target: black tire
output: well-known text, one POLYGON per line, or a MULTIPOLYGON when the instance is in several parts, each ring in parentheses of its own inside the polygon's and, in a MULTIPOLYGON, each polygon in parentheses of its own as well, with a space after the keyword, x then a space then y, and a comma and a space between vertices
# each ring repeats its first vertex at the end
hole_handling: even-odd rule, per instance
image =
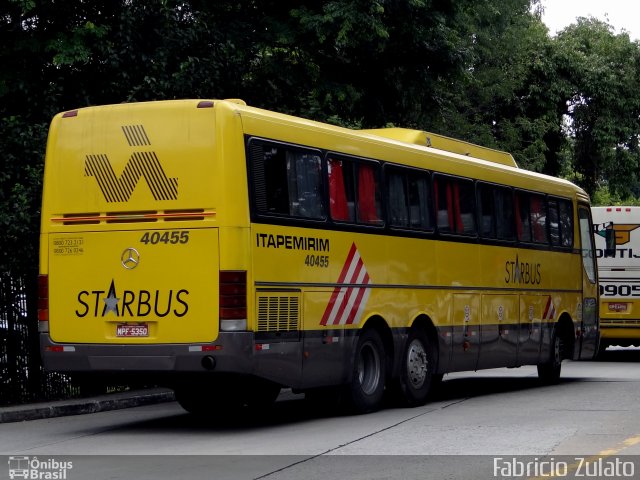
POLYGON ((551 341, 551 347, 547 361, 537 366, 539 379, 546 384, 557 384, 560 379, 563 348, 563 344, 561 336, 558 333, 556 328, 554 328, 551 341))
POLYGON ((174 388, 176 400, 182 408, 191 414, 198 416, 214 417, 218 410, 219 405, 211 400, 211 396, 202 392, 198 393, 195 389, 181 386, 174 388))
POLYGON ((352 410, 357 413, 368 413, 379 409, 383 399, 386 376, 386 357, 383 343, 379 334, 373 328, 361 332, 355 351, 351 383, 346 386, 346 398, 352 410))
POLYGON ((279 395, 281 388, 278 384, 264 380, 256 379, 247 383, 245 387, 245 394, 244 394, 246 406, 253 410, 262 411, 271 407, 275 402, 279 395))
POLYGON ((609 345, 606 341, 600 340, 598 348, 598 351, 596 355, 596 359, 601 359, 605 355, 606 349, 607 349, 609 345))
POLYGON ((262 411, 270 407, 276 400, 280 392, 280 386, 272 382, 251 377, 232 379, 208 379, 215 384, 215 388, 200 385, 196 386, 190 384, 178 385, 174 389, 177 402, 189 413, 199 416, 215 418, 247 408, 253 411, 262 411))
POLYGON ((422 405, 427 401, 432 389, 443 377, 434 373, 436 370, 436 357, 435 352, 425 332, 419 329, 411 329, 408 336, 403 352, 400 368, 399 386, 403 403, 410 407, 422 405))

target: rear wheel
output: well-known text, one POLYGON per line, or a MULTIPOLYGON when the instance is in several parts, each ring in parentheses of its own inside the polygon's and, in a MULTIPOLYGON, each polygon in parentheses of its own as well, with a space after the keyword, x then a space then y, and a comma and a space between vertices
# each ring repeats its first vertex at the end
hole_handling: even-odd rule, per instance
POLYGON ((190 413, 200 416, 217 417, 246 408, 253 410, 261 410, 270 407, 278 397, 281 386, 263 379, 240 377, 232 379, 220 379, 210 378, 205 380, 211 384, 203 387, 202 380, 193 383, 179 385, 174 388, 176 399, 181 406, 190 413))
POLYGON ((546 384, 554 384, 559 382, 561 372, 562 352, 562 347, 563 345, 561 336, 557 333, 557 328, 554 328, 552 335, 551 348, 548 358, 546 362, 538 365, 537 367, 539 379, 546 384))
POLYGON ((255 379, 245 384, 244 402, 251 410, 263 410, 272 406, 275 402, 281 390, 281 386, 275 383, 260 379, 255 379))
POLYGON ((409 333, 403 353, 400 376, 400 388, 403 402, 410 406, 417 406, 425 403, 432 388, 442 377, 434 373, 436 364, 435 359, 435 353, 425 332, 418 329, 412 329, 409 333))
POLYGON ((386 375, 386 357, 384 347, 380 335, 373 329, 362 331, 356 347, 351 383, 346 387, 347 398, 352 408, 359 413, 367 413, 377 410, 380 406, 383 398, 386 375))

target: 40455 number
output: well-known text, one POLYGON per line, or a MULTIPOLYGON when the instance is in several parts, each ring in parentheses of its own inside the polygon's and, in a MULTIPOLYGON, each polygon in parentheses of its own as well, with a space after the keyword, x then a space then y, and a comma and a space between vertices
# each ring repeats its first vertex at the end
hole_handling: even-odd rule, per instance
POLYGON ((309 267, 313 267, 328 268, 329 266, 329 255, 307 255, 305 259, 305 265, 309 267))
POLYGON ((172 231, 163 231, 145 232, 140 240, 140 242, 146 245, 169 244, 187 244, 189 241, 189 230, 174 230, 172 231))

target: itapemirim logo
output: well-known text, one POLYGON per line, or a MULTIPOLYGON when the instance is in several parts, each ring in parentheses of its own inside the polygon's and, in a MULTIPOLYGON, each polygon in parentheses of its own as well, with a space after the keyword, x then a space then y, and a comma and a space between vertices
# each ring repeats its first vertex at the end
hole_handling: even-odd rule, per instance
MULTIPOLYGON (((135 189, 140 178, 144 179, 149 187, 155 200, 176 200, 178 193, 178 179, 167 176, 158 158, 157 154, 153 151, 132 152, 119 178, 115 173, 110 160, 106 154, 87 154, 85 162, 85 176, 93 176, 96 180, 101 191, 107 202, 127 202, 135 189)), ((150 146, 151 144, 142 125, 121 127, 130 146, 150 146)))

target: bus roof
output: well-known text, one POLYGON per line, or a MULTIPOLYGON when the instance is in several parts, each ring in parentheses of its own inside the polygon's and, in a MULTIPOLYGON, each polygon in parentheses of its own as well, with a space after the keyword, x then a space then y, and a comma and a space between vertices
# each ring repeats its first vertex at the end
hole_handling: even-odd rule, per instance
POLYGON ((404 142, 433 148, 493 162, 517 168, 518 166, 511 154, 503 151, 492 149, 467 142, 425 131, 394 127, 390 128, 362 130, 359 131, 363 133, 367 133, 404 142))
MULTIPOLYGON (((567 180, 520 168, 509 153, 496 150, 434 134, 424 131, 400 128, 365 129, 361 130, 347 128, 249 106, 235 99, 230 102, 219 100, 215 102, 224 104, 247 120, 253 119, 268 124, 283 122, 298 129, 288 129, 280 140, 303 142, 307 140, 315 147, 322 147, 318 133, 323 132, 332 135, 345 136, 354 141, 358 139, 373 141, 379 145, 394 146, 403 146, 409 150, 433 153, 441 160, 448 159, 451 163, 452 168, 460 169, 464 161, 465 168, 474 168, 485 169, 490 166, 493 170, 497 169, 514 178, 520 178, 520 188, 536 188, 530 183, 539 181, 552 185, 557 194, 574 196, 579 200, 589 202, 589 196, 583 189, 567 180)), ((359 155, 358 149, 354 148, 340 152, 342 153, 359 155)), ((407 164, 418 166, 414 161, 409 162, 407 157, 407 164)), ((490 181, 487 175, 482 175, 486 181, 490 181)), ((342 142, 343 147, 352 144, 342 142)), ((444 168, 445 173, 451 169, 444 168)), ((245 126, 253 122, 249 121, 245 126)))

